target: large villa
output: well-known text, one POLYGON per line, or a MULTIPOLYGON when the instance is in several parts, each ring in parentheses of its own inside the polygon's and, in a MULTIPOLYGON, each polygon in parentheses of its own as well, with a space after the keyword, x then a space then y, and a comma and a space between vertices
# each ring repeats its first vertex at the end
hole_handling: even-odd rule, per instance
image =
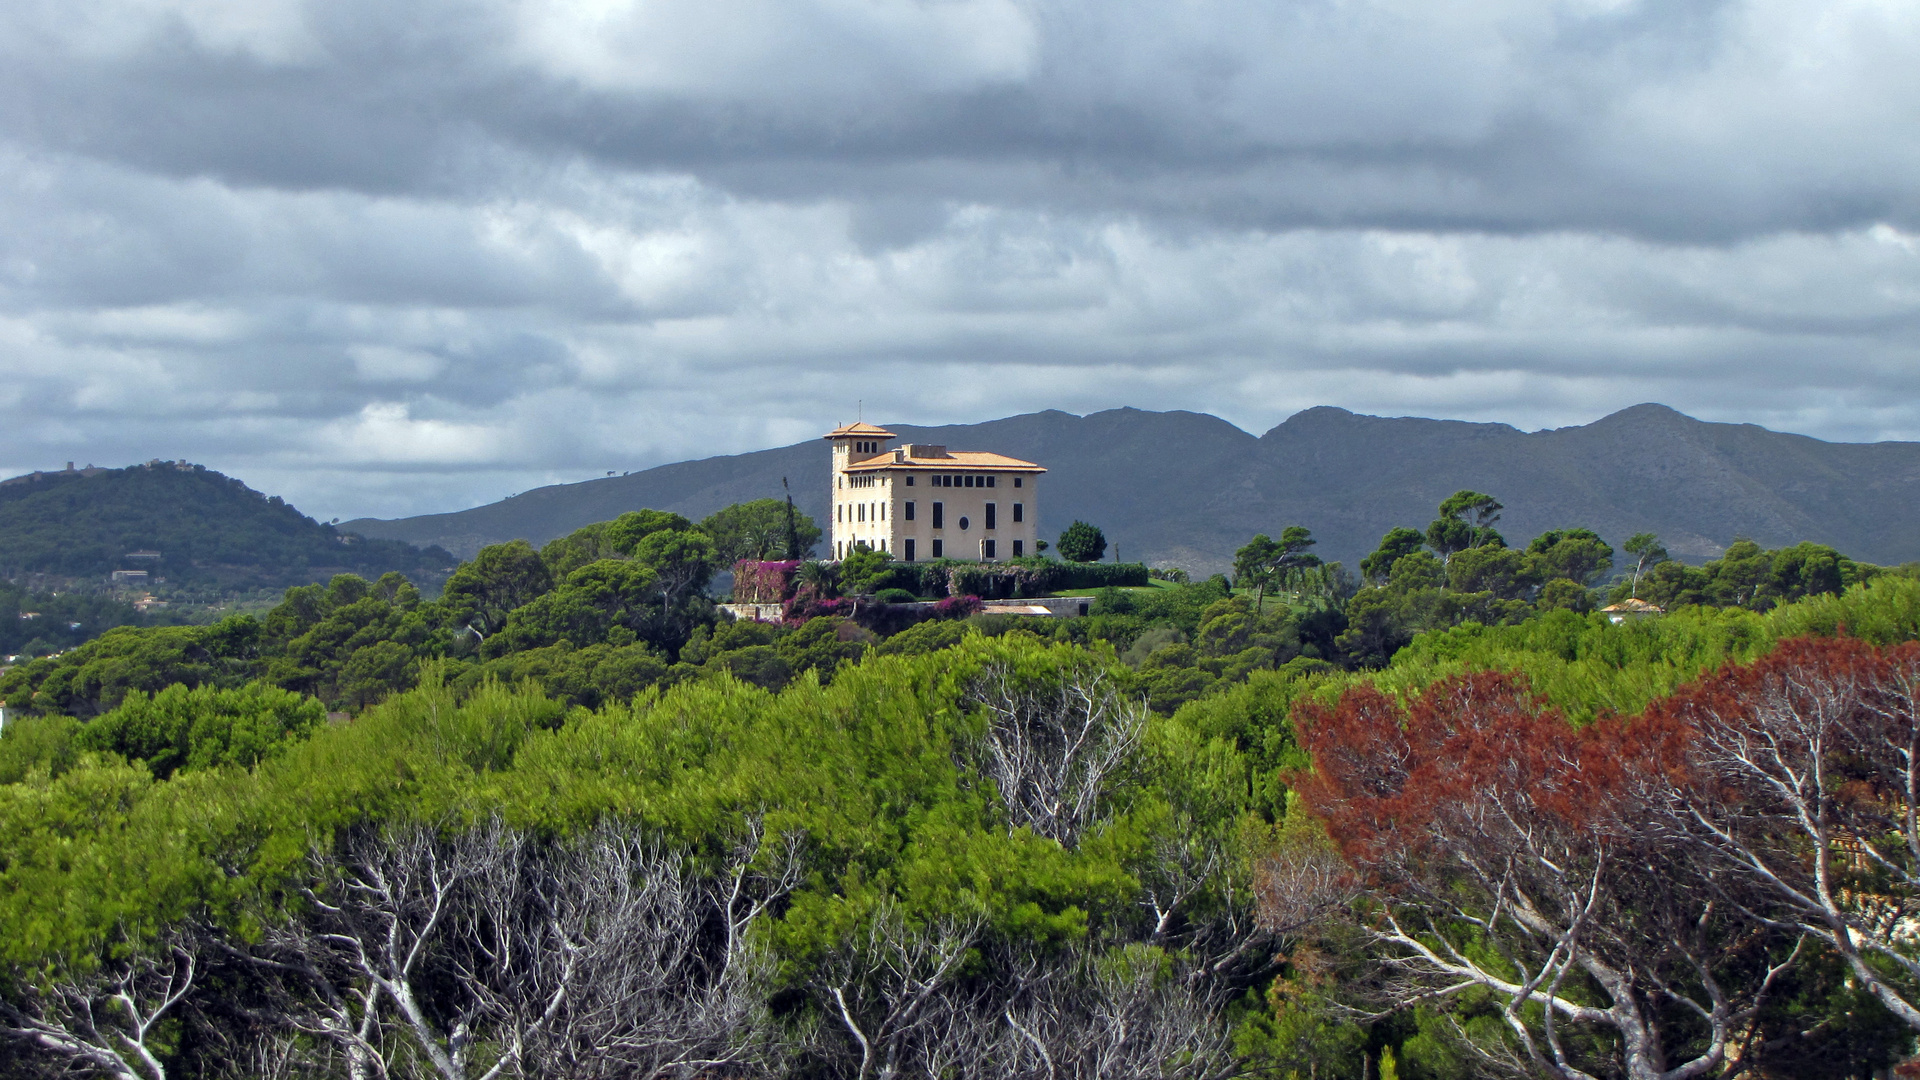
POLYGON ((824 436, 832 445, 832 559, 842 559, 861 544, 904 561, 947 558, 988 561, 1034 554, 1038 478, 1047 470, 1037 464, 989 452, 949 451, 945 446, 917 444, 886 448, 897 435, 872 425, 857 423, 838 428, 824 436))

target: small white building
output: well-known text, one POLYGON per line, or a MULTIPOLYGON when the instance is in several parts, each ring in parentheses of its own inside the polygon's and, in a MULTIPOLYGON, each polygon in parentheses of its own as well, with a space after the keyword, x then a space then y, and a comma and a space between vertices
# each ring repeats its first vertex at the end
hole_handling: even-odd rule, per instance
POLYGON ((950 451, 943 445, 911 444, 889 449, 886 444, 898 436, 871 424, 845 425, 823 436, 832 443, 832 484, 831 559, 842 559, 861 543, 906 562, 943 558, 990 561, 1036 554, 1038 480, 1047 470, 1034 463, 988 452, 950 451))
POLYGON ((1625 622, 1637 620, 1664 613, 1664 609, 1637 598, 1630 598, 1625 601, 1602 608, 1601 612, 1607 617, 1610 623, 1617 625, 1625 622))

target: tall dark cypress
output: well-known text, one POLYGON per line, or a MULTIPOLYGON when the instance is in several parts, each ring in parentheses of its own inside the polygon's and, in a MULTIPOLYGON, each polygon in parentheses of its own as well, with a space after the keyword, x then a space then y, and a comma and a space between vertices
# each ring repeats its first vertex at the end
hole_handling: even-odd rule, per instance
POLYGON ((800 548, 795 510, 787 478, 783 476, 782 481, 783 489, 786 493, 785 502, 787 537, 786 560, 797 561, 803 557, 800 548))

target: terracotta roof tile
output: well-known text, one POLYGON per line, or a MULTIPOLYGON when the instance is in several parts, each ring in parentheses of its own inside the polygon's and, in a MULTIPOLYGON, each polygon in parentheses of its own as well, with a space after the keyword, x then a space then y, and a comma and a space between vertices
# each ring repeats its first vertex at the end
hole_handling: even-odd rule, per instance
POLYGON ((1630 598, 1625 601, 1602 608, 1601 612, 1658 613, 1664 613, 1664 609, 1638 598, 1630 598))
POLYGON ((858 422, 837 428, 822 437, 828 439, 851 437, 892 439, 898 437, 893 433, 864 422, 858 422))
POLYGON ((889 452, 848 465, 846 472, 883 471, 889 469, 909 469, 935 472, 974 469, 985 469, 1007 471, 1046 472, 1045 468, 1034 463, 990 452, 953 451, 942 457, 902 458, 898 460, 889 452))

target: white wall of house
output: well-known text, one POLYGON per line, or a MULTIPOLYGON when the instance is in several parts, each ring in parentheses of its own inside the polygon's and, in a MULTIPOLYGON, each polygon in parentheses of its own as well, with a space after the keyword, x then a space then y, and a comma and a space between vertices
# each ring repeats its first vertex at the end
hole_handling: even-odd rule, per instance
POLYGON ((1039 482, 1043 467, 994 454, 946 451, 944 447, 913 446, 886 449, 891 434, 873 429, 843 436, 839 430, 827 437, 832 443, 832 504, 828 558, 841 559, 861 543, 901 560, 924 561, 939 558, 991 561, 1036 554, 1039 482))

